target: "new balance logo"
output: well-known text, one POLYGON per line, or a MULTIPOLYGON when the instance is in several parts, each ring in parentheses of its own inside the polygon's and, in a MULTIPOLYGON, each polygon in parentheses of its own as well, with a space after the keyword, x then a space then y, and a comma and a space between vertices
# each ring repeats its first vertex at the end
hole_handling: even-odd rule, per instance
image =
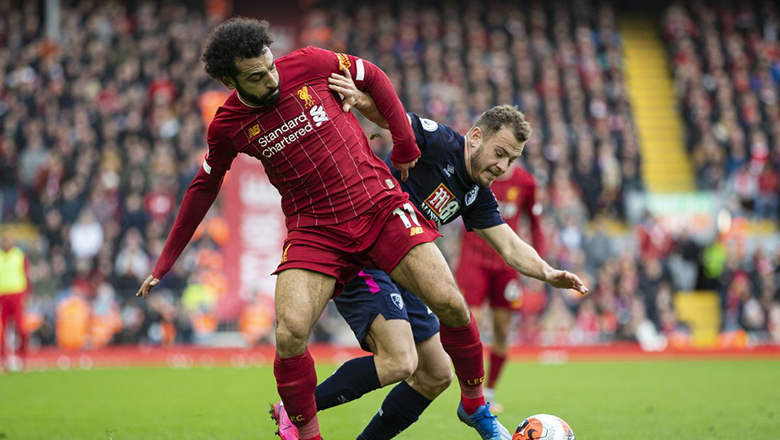
POLYGON ((315 123, 316 127, 320 127, 324 121, 328 121, 328 117, 325 110, 322 106, 314 105, 310 111, 310 115, 311 115, 315 123))

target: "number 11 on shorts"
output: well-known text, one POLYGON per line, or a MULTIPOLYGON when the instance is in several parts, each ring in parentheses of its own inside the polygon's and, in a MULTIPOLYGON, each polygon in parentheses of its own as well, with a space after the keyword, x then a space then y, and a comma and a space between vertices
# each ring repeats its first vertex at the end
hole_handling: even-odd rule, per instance
POLYGON ((423 230, 417 218, 416 212, 413 207, 410 203, 405 203, 403 207, 395 209, 393 212, 393 214, 398 216, 401 220, 406 228, 410 230, 410 236, 412 236, 423 233, 423 230))

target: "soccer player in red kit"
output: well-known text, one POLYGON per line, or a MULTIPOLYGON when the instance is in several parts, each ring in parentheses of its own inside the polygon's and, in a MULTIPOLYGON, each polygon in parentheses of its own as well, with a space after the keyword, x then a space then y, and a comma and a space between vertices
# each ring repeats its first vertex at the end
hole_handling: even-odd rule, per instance
POLYGON ((280 191, 288 232, 281 254, 275 293, 276 331, 276 355, 273 367, 279 394, 300 439, 320 439, 314 391, 317 384, 314 362, 307 348, 310 333, 328 301, 365 266, 379 268, 420 297, 440 319, 441 344, 452 359, 461 388, 461 404, 470 415, 485 405, 482 387, 484 372, 480 335, 444 258, 432 242, 439 234, 408 200, 383 162, 373 153, 357 121, 338 94, 329 90, 328 77, 348 69, 357 87, 371 95, 390 128, 394 145, 391 160, 404 179, 420 154, 406 114, 386 75, 371 63, 352 56, 309 47, 275 60, 269 47, 272 42, 266 22, 234 17, 211 31, 203 48, 206 73, 235 90, 217 112, 208 130, 209 150, 203 165, 187 190, 166 244, 152 274, 144 282, 136 295, 145 298, 175 262, 215 199, 224 176, 238 152, 261 160, 271 183, 280 191))
MULTIPOLYGON (((518 272, 508 265, 500 255, 484 240, 478 234, 467 232, 462 237, 459 264, 455 274, 459 285, 469 306, 478 322, 480 322, 483 303, 487 300, 491 309, 493 325, 493 344, 490 351, 489 371, 485 391, 486 399, 493 402, 494 413, 501 412, 501 406, 494 401, 494 392, 497 381, 507 356, 509 334, 513 312, 520 306, 518 272)), ((533 246, 539 254, 543 256, 544 240, 540 223, 541 210, 535 199, 536 184, 533 175, 516 164, 504 175, 495 179, 491 188, 499 204, 502 217, 508 226, 518 232, 520 216, 524 215, 528 218, 533 246)))

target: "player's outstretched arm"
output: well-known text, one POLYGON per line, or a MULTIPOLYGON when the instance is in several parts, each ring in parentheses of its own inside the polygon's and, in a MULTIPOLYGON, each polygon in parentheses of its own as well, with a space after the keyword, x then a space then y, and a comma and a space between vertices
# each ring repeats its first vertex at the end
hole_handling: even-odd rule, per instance
POLYGON ((554 269, 545 261, 539 255, 531 246, 526 243, 506 224, 503 224, 484 229, 475 229, 476 233, 490 244, 509 265, 523 275, 535 278, 544 281, 557 288, 572 289, 584 294, 588 292, 587 288, 578 276, 567 271, 554 269))
POLYGON ((202 166, 186 191, 179 211, 171 231, 153 272, 143 283, 136 296, 146 298, 153 287, 159 284, 160 280, 170 269, 188 243, 200 223, 203 219, 218 195, 224 173, 219 173, 214 170, 213 174, 208 173, 202 166))

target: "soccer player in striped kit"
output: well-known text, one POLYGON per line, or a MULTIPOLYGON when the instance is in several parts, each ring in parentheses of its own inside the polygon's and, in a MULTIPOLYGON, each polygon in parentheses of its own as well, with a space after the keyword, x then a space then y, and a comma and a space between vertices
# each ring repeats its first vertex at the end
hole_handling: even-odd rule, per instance
POLYGON ((394 144, 392 163, 403 181, 420 155, 407 116, 386 75, 371 63, 352 56, 309 47, 275 60, 269 46, 272 42, 266 22, 234 17, 212 30, 204 45, 203 57, 207 73, 234 91, 219 109, 208 129, 209 151, 202 166, 187 191, 161 255, 151 275, 144 282, 136 295, 144 298, 173 265, 216 198, 224 175, 239 152, 261 160, 271 183, 280 191, 288 231, 277 272, 275 303, 277 325, 274 370, 278 391, 299 439, 321 439, 316 412, 315 389, 317 382, 313 359, 307 348, 310 332, 330 299, 366 265, 384 270, 420 297, 438 315, 444 350, 452 359, 462 389, 461 404, 472 412, 485 404, 481 386, 484 376, 481 341, 478 330, 443 257, 432 242, 440 234, 418 213, 385 164, 374 155, 360 126, 340 96, 328 88, 330 76, 348 69, 357 87, 372 96, 378 110, 390 128, 394 144), (419 223, 409 223, 408 218, 421 218, 419 223))

